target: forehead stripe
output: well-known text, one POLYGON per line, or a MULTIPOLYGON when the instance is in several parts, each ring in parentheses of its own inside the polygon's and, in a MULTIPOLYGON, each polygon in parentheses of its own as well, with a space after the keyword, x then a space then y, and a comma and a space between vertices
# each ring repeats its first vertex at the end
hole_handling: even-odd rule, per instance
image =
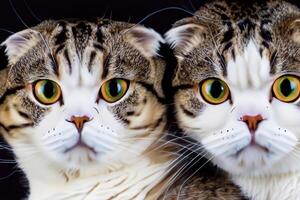
POLYGON ((101 26, 99 26, 97 27, 96 38, 97 42, 101 44, 104 42, 104 36, 101 29, 101 26))
POLYGON ((219 62, 222 69, 223 75, 226 76, 227 74, 227 63, 225 59, 224 55, 223 55, 219 53, 217 53, 218 59, 219 57, 219 62))
POLYGON ((51 65, 54 73, 58 76, 59 76, 59 67, 58 63, 59 63, 56 56, 55 55, 54 59, 55 60, 51 59, 51 65))
POLYGON ((111 55, 109 54, 105 56, 104 54, 105 58, 103 64, 103 66, 102 79, 106 79, 107 76, 109 71, 110 61, 110 57, 111 55))
POLYGON ((270 61, 270 73, 273 74, 275 73, 276 69, 276 67, 275 67, 277 63, 277 51, 274 51, 271 56, 270 61))
POLYGON ((61 32, 55 37, 55 45, 60 45, 64 43, 65 43, 65 42, 67 39, 67 32, 68 30, 66 28, 66 23, 64 22, 59 22, 59 26, 63 27, 62 28, 61 32))
POLYGON ((103 20, 101 21, 97 24, 96 40, 97 41, 94 45, 95 48, 101 51, 103 51, 103 47, 102 45, 104 42, 105 37, 101 29, 101 27, 107 25, 108 23, 108 21, 103 20))
POLYGON ((104 50, 103 46, 97 43, 93 45, 94 47, 95 48, 99 50, 99 51, 103 51, 104 50))
POLYGON ((68 49, 65 49, 64 52, 64 56, 67 61, 69 69, 69 72, 71 75, 72 71, 72 66, 70 58, 68 49))
POLYGON ((104 50, 102 45, 104 42, 104 36, 101 29, 101 26, 98 25, 96 35, 96 43, 94 45, 95 48, 101 51, 102 51, 104 50))
POLYGON ((96 57, 96 52, 94 51, 92 51, 90 55, 90 59, 88 65, 88 70, 91 71, 91 68, 96 57))

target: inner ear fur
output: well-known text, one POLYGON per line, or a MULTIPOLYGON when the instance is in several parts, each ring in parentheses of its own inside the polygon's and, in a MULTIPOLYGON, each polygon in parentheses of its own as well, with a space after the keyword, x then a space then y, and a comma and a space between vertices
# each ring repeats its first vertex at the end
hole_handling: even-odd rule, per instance
POLYGON ((198 24, 193 21, 192 18, 188 18, 180 21, 175 24, 173 28, 172 28, 165 34, 165 38, 168 44, 170 44, 173 49, 174 49, 176 54, 183 54, 183 55, 189 52, 197 46, 205 39, 206 29, 207 28, 202 25, 198 24))
POLYGON ((295 20, 290 23, 288 28, 291 39, 295 42, 300 44, 300 18, 299 18, 295 20))
POLYGON ((150 28, 148 28, 141 26, 135 26, 131 28, 124 31, 126 40, 132 45, 136 48, 146 57, 154 57, 158 55, 158 52, 160 48, 161 43, 164 43, 164 40, 159 33, 150 28))
POLYGON ((21 31, 12 35, 9 37, 1 44, 2 48, 5 47, 5 51, 6 55, 8 58, 8 64, 11 65, 15 64, 19 58, 23 56, 28 50, 34 46, 40 41, 39 32, 36 31, 31 29, 27 29, 22 31, 21 31))

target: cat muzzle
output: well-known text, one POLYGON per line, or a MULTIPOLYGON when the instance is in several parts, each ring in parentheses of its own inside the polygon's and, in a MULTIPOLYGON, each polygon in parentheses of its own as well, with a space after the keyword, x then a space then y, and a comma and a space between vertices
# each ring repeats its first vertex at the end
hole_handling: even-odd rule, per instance
POLYGON ((94 118, 87 117, 89 116, 83 115, 85 116, 72 116, 70 120, 68 120, 66 119, 67 122, 73 123, 78 131, 79 134, 81 134, 83 128, 85 123, 90 121, 94 118))

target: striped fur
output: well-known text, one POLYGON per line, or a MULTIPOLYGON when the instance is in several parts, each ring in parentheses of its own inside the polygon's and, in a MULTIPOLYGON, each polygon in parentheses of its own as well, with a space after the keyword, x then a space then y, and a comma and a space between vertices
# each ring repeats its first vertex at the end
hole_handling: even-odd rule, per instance
POLYGON ((300 12, 298 8, 284 1, 224 1, 220 0, 205 4, 192 17, 183 19, 175 23, 173 27, 166 35, 166 39, 174 49, 178 62, 173 81, 175 108, 177 122, 186 135, 198 141, 198 148, 204 149, 205 156, 216 165, 229 173, 234 181, 249 198, 258 200, 273 199, 299 199, 300 194, 299 185, 299 143, 300 133, 299 121, 300 117, 299 98, 292 102, 287 103, 277 99, 272 90, 272 86, 277 78, 284 75, 293 75, 299 77, 300 70, 299 65, 300 48, 299 39, 299 27, 300 12), (230 91, 227 100, 219 104, 209 103, 203 96, 199 89, 206 78, 218 78, 226 83, 230 91), (242 116, 261 116, 257 129, 253 131, 242 116))
POLYGON ((0 91, 0 130, 4 137, 13 148, 20 166, 24 171, 30 183, 29 199, 123 199, 156 199, 160 193, 148 195, 151 190, 167 175, 167 170, 171 157, 161 151, 166 122, 164 99, 161 85, 165 64, 157 52, 159 47, 163 40, 154 30, 137 25, 101 19, 90 21, 70 20, 46 21, 33 28, 24 30, 9 37, 2 45, 5 46, 9 64, 5 72, 5 89, 0 91), (40 79, 50 79, 58 83, 62 91, 62 97, 60 101, 52 105, 47 106, 40 103, 36 100, 32 92, 33 83, 40 79), (98 93, 103 82, 113 78, 120 78, 128 80, 130 84, 128 91, 120 100, 114 103, 106 103, 98 93), (85 124, 80 139, 75 126, 67 121, 72 115, 87 115, 92 120, 85 124), (78 140, 82 140, 89 148, 79 146, 69 152, 70 145, 78 140))

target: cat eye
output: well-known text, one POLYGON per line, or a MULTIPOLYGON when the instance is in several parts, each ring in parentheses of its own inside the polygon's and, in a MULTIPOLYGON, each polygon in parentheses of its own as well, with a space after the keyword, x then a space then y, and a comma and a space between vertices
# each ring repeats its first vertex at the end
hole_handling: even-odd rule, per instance
POLYGON ((200 92, 204 100, 211 104, 220 104, 226 101, 229 97, 229 89, 226 83, 223 81, 219 79, 215 78, 209 78, 200 83, 200 92))
POLYGON ((298 99, 300 94, 300 82, 298 77, 291 75, 285 75, 281 77, 280 77, 276 80, 275 81, 272 88, 274 97, 281 101, 285 102, 287 103, 292 102, 298 99))
POLYGON ((102 98, 109 103, 113 103, 121 99, 126 93, 128 89, 129 85, 129 81, 127 80, 115 78, 107 81, 102 84, 101 89, 100 88, 102 98))
POLYGON ((47 79, 42 79, 44 80, 39 80, 33 84, 33 93, 36 99, 41 103, 47 105, 53 104, 57 102, 60 99, 61 95, 61 90, 59 85, 55 82, 47 79))

